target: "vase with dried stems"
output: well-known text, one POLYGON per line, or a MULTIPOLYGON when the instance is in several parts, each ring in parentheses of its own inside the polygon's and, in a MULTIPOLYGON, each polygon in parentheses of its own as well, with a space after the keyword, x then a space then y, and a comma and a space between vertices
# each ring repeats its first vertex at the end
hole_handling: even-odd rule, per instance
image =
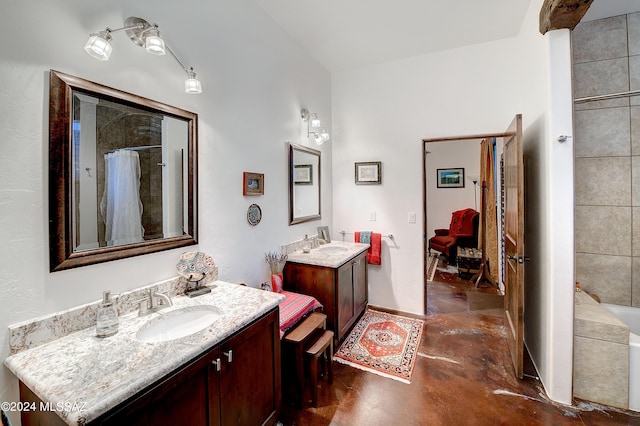
POLYGON ((265 255, 265 260, 269 265, 271 273, 271 281, 272 291, 278 293, 282 292, 283 286, 283 270, 287 259, 287 255, 282 253, 274 252, 267 252, 265 255))

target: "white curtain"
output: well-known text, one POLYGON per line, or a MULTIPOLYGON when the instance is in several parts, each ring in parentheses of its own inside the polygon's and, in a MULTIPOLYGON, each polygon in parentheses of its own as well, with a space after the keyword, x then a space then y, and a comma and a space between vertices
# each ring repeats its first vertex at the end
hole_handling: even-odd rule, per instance
POLYGON ((143 208, 139 195, 140 179, 140 165, 138 152, 129 150, 119 150, 104 155, 105 163, 105 188, 100 205, 100 209, 106 226, 105 238, 108 246, 112 246, 135 243, 143 241, 144 230, 141 220, 143 208))

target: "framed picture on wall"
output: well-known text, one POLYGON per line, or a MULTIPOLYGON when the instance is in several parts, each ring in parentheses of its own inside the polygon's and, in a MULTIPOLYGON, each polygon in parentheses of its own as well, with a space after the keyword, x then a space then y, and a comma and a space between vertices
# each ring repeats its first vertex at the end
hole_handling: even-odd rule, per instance
POLYGON ((328 226, 319 226, 321 227, 317 227, 318 237, 322 239, 327 243, 331 243, 331 239, 328 226))
POLYGON ((355 162, 355 184, 381 184, 381 162, 355 162))
POLYGON ((243 196, 264 195, 264 174, 259 173, 247 172, 243 172, 243 196))
POLYGON ((437 188, 465 188, 464 173, 464 168, 449 168, 447 169, 437 169, 437 188))
POLYGON ((313 183, 312 164, 307 164, 303 165, 294 165, 294 184, 312 185, 313 183))

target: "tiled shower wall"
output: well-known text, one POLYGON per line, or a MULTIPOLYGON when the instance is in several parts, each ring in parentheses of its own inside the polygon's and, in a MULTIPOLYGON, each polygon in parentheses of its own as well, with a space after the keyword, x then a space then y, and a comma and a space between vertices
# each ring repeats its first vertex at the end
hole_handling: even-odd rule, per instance
MULTIPOLYGON (((586 291, 597 294, 604 302, 622 305, 640 306, 640 95, 615 99, 575 103, 574 117, 575 157, 575 225, 576 279, 586 291)), ((572 34, 574 99, 640 90, 640 12, 578 24, 572 34)))

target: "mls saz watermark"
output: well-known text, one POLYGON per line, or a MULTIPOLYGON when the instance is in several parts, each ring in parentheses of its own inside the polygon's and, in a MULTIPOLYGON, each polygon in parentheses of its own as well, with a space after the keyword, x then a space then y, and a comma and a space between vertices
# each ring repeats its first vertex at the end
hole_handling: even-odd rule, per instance
POLYGON ((0 402, 0 410, 7 412, 15 411, 24 412, 31 411, 64 412, 76 412, 85 410, 86 402, 46 402, 40 401, 39 403, 35 402, 25 402, 22 401, 18 402, 0 402))

